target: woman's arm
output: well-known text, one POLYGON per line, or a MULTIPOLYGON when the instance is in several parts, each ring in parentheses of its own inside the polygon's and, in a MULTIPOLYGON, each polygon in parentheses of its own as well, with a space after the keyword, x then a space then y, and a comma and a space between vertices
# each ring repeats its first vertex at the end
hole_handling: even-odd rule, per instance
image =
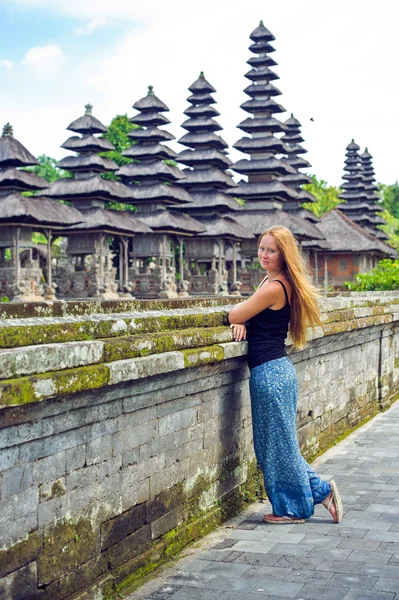
POLYGON ((271 282, 266 285, 261 286, 250 298, 236 305, 230 310, 228 315, 229 323, 234 324, 244 324, 251 318, 260 312, 272 306, 278 301, 282 291, 281 285, 275 282, 271 282))

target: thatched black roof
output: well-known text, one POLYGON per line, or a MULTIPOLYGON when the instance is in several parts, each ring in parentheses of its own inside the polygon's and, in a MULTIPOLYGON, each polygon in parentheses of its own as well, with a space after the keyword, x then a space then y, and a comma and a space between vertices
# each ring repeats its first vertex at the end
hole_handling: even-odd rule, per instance
POLYGON ((154 185, 134 185, 130 187, 130 195, 133 203, 138 205, 142 204, 146 204, 150 202, 156 203, 158 202, 166 205, 185 204, 191 202, 191 195, 184 189, 176 185, 166 185, 163 183, 158 183, 154 185))
POLYGON ((250 117, 247 118, 238 125, 238 128, 246 132, 251 134, 255 132, 276 133, 284 132, 285 130, 284 124, 283 124, 274 117, 265 118, 267 117, 255 117, 254 118, 250 117))
POLYGON ((158 127, 154 127, 149 129, 144 129, 140 128, 132 130, 128 135, 131 140, 135 142, 145 142, 150 141, 155 143, 160 142, 174 140, 175 136, 171 133, 157 128, 158 127))
POLYGON ((133 108, 139 111, 144 113, 149 112, 158 112, 156 113, 164 112, 168 112, 169 110, 168 106, 163 102, 155 95, 153 90, 153 86, 149 86, 147 96, 140 99, 140 100, 133 104, 133 108))
POLYGON ((140 213, 140 219, 153 230, 159 233, 179 234, 188 236, 196 234, 199 234, 204 231, 204 227, 200 222, 185 214, 176 211, 156 210, 149 213, 140 213))
POLYGON ((237 172, 241 174, 247 175, 266 172, 277 176, 298 177, 298 175, 295 170, 282 160, 271 157, 273 158, 251 159, 252 160, 242 159, 235 163, 232 168, 237 172))
POLYGON ((232 211, 242 211, 243 207, 231 196, 219 191, 214 192, 190 192, 190 203, 184 206, 184 210, 191 211, 196 214, 207 212, 217 213, 221 214, 232 211))
POLYGON ((257 68, 253 68, 245 74, 245 77, 252 81, 262 80, 260 81, 268 80, 266 81, 276 80, 280 77, 272 70, 266 66, 262 66, 257 68))
POLYGON ((202 94, 207 93, 207 94, 216 92, 216 89, 205 79, 204 72, 201 72, 198 79, 192 84, 188 87, 189 91, 195 94, 200 93, 202 94))
POLYGON ((216 101, 210 93, 195 93, 191 95, 187 98, 188 102, 194 105, 199 105, 204 104, 208 105, 217 103, 216 102, 216 101))
POLYGON ((229 193, 233 194, 236 197, 252 200, 265 200, 274 199, 282 201, 298 199, 295 191, 291 188, 277 180, 273 179, 274 180, 256 183, 241 181, 235 189, 229 193))
POLYGON ((76 224, 82 220, 82 216, 76 209, 48 198, 35 196, 25 197, 18 193, 14 193, 0 198, 0 223, 31 225, 39 229, 51 227, 58 228, 76 224))
POLYGON ((253 237, 257 237, 265 230, 274 225, 283 225, 291 230, 293 234, 297 236, 300 240, 323 240, 324 236, 320 229, 310 222, 292 213, 277 209, 267 210, 255 210, 245 209, 238 215, 237 219, 253 237))
POLYGON ((177 153, 170 148, 164 145, 157 143, 149 143, 147 144, 138 144, 130 146, 128 149, 122 152, 122 155, 129 158, 143 160, 148 159, 171 160, 177 160, 177 153))
POLYGON ((212 132, 196 133, 191 132, 184 135, 183 137, 179 139, 179 143, 182 145, 194 148, 195 149, 204 146, 222 150, 228 148, 228 144, 221 137, 217 135, 212 132))
POLYGON ((262 41, 262 40, 270 42, 270 41, 274 41, 275 39, 274 35, 265 27, 263 21, 261 20, 258 27, 250 34, 250 39, 255 42, 262 41))
POLYGON ((106 180, 97 175, 88 178, 82 179, 78 179, 64 178, 53 182, 48 190, 46 190, 45 195, 54 198, 69 200, 92 198, 106 201, 110 200, 112 201, 127 202, 131 201, 130 189, 118 181, 106 180))
POLYGON ((76 157, 66 157, 62 159, 57 163, 57 167, 68 170, 72 172, 86 172, 88 171, 95 172, 116 171, 119 167, 115 162, 107 158, 99 156, 98 154, 92 153, 88 154, 84 154, 76 157))
POLYGON ((201 223, 207 229, 199 237, 205 237, 222 238, 226 240, 238 240, 251 239, 252 237, 251 233, 244 227, 241 221, 241 215, 244 213, 240 213, 238 220, 228 215, 221 215, 209 217, 201 217, 201 223))
POLYGON ((185 188, 191 191, 198 190, 202 188, 206 188, 210 190, 213 188, 215 189, 235 188, 237 184, 233 180, 230 175, 226 173, 222 170, 215 167, 211 167, 206 169, 195 169, 191 170, 187 169, 183 170, 184 179, 181 180, 180 184, 185 188))
POLYGON ((252 83, 251 85, 247 86, 244 90, 245 93, 255 99, 258 96, 265 96, 263 95, 276 96, 281 95, 280 90, 270 83, 266 84, 256 84, 256 85, 252 83))
POLYGON ((103 138, 98 138, 92 135, 88 135, 83 137, 73 136, 67 139, 61 146, 63 148, 80 153, 94 153, 99 152, 110 151, 115 149, 113 145, 107 139, 103 138))
POLYGON ((266 41, 261 41, 251 44, 249 48, 251 52, 258 54, 271 53, 275 51, 275 48, 270 44, 266 41))
POLYGON ((122 180, 127 182, 134 181, 157 180, 160 182, 171 182, 180 180, 184 178, 184 176, 177 167, 171 166, 166 164, 160 160, 155 160, 154 162, 148 163, 130 163, 119 168, 117 174, 122 180))
POLYGON ((375 177, 374 170, 372 163, 372 157, 367 148, 360 156, 363 178, 364 184, 364 188, 367 195, 368 199, 375 202, 378 201, 378 185, 376 185, 376 181, 375 177))
POLYGON ((191 132, 194 131, 220 131, 222 128, 214 119, 210 118, 201 117, 199 118, 190 118, 183 122, 181 126, 185 129, 191 132))
POLYGON ((385 256, 397 257, 397 255, 394 249, 385 244, 372 235, 365 231, 339 210, 333 210, 322 217, 318 227, 322 232, 329 243, 333 252, 369 252, 373 251, 385 256))
POLYGON ((152 127, 166 125, 170 123, 170 120, 164 115, 159 113, 149 112, 144 112, 136 115, 132 117, 129 121, 134 124, 144 127, 152 127))
POLYGON ((46 189, 49 185, 47 181, 35 174, 24 170, 13 168, 8 168, 4 169, 0 169, 0 195, 4 189, 23 191, 34 191, 46 189))
POLYGON ((283 106, 277 103, 271 99, 264 99, 262 100, 249 100, 241 104, 241 108, 247 112, 252 113, 260 112, 281 113, 285 112, 286 110, 283 106))
POLYGON ((307 168, 311 166, 311 164, 302 157, 298 156, 287 156, 284 160, 291 166, 297 169, 303 168, 307 168))
POLYGON ((232 165, 232 161, 223 153, 214 149, 205 150, 197 149, 196 150, 186 149, 179 154, 177 160, 179 162, 189 166, 202 165, 208 165, 223 169, 230 167, 232 165))
POLYGON ((243 137, 233 145, 234 148, 248 154, 257 154, 267 152, 277 154, 286 154, 286 146, 281 140, 272 136, 266 136, 264 137, 257 137, 253 138, 243 137))
POLYGON ((267 66, 269 67, 278 65, 277 64, 277 63, 273 58, 268 55, 262 55, 258 56, 254 56, 247 60, 247 64, 251 65, 253 67, 257 67, 261 66, 262 67, 267 66))
POLYGON ((13 136, 13 130, 10 124, 6 124, 3 129, 3 133, 0 139, 0 168, 19 167, 24 167, 38 165, 38 162, 34 156, 17 140, 13 136))
POLYGON ((130 212, 124 211, 107 210, 100 208, 91 208, 80 212, 82 222, 72 227, 69 231, 65 231, 65 233, 72 232, 92 231, 105 232, 111 234, 133 235, 138 234, 151 233, 151 228, 143 222, 136 216, 130 212))
POLYGON ((71 123, 67 128, 68 130, 85 135, 99 133, 105 133, 107 129, 99 120, 92 116, 92 105, 88 104, 85 107, 85 112, 84 116, 80 117, 71 123))
POLYGON ((283 175, 280 179, 280 181, 284 182, 285 184, 290 185, 296 189, 300 186, 304 184, 308 184, 312 183, 312 181, 311 177, 299 172, 294 173, 296 174, 291 174, 283 175))
POLYGON ((201 105, 191 106, 184 111, 184 114, 190 117, 206 117, 211 118, 215 116, 219 116, 220 114, 218 110, 213 106, 206 104, 199 104, 201 105))

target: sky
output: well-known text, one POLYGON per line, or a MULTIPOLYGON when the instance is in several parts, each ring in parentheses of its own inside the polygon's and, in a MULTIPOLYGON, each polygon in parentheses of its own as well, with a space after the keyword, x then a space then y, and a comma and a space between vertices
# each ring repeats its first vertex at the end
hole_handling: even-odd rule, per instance
MULTIPOLYGON (((186 132, 179 126, 186 118, 183 112, 187 107, 188 88, 202 71, 217 91, 215 97, 220 115, 217 120, 223 128, 221 134, 230 146, 230 157, 233 161, 245 157, 231 146, 245 134, 236 127, 247 115, 239 106, 248 98, 243 91, 250 82, 243 76, 248 70, 250 34, 262 20, 275 37, 273 58, 279 63, 273 69, 281 78, 274 83, 283 94, 276 99, 288 111, 276 117, 284 121, 292 113, 302 124, 303 145, 308 151, 307 158, 312 165, 309 171, 332 185, 341 185, 346 147, 353 137, 363 151, 366 146, 373 157, 377 181, 389 184, 399 179, 399 161, 397 156, 399 43, 398 32, 399 3, 395 0, 273 0, 202 0, 198 2, 176 0, 0 0, 0 128, 8 121, 13 125, 15 137, 35 155, 44 154, 60 159, 67 153, 59 147, 71 134, 65 130, 69 123, 84 113, 84 105, 89 102, 94 106, 93 114, 107 126, 116 114, 134 115, 133 104, 147 93, 148 85, 153 85, 156 95, 170 107, 168 128, 178 139, 186 132)), ((171 146, 179 152, 184 148, 173 141, 171 146)))

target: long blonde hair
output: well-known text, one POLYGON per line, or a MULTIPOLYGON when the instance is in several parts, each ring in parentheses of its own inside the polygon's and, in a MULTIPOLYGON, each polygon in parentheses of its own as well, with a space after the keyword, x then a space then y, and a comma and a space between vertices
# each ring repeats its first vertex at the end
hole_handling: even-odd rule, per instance
POLYGON ((258 240, 258 247, 264 235, 271 235, 274 239, 277 246, 282 255, 285 262, 284 270, 286 275, 292 286, 291 305, 292 309, 289 330, 294 348, 300 349, 304 347, 306 343, 306 330, 308 325, 314 327, 317 325, 321 326, 320 312, 317 300, 320 296, 320 291, 314 284, 311 279, 308 268, 307 260, 302 251, 296 239, 290 230, 283 226, 277 225, 271 227, 262 233, 258 240))

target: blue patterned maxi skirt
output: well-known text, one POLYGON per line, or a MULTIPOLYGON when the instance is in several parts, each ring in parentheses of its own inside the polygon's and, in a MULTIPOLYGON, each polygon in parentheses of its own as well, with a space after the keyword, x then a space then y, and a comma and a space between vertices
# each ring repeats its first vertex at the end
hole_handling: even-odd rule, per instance
POLYGON ((261 364, 250 371, 250 389, 254 445, 257 461, 263 473, 267 495, 273 507, 273 514, 277 516, 290 516, 298 518, 310 518, 314 512, 314 505, 326 498, 330 492, 330 484, 317 476, 311 469, 301 454, 297 440, 296 427, 296 414, 298 385, 295 369, 288 357, 284 357, 261 364))

